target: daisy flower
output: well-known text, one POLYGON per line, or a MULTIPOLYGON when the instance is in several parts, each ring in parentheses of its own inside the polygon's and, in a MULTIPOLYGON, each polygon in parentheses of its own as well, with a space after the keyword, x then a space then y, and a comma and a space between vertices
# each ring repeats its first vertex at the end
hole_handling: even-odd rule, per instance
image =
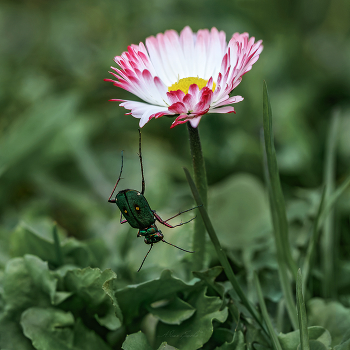
POLYGON ((207 113, 235 113, 234 107, 230 105, 244 100, 242 96, 228 96, 241 81, 243 75, 251 69, 253 64, 257 61, 263 48, 261 39, 256 42, 254 37, 249 38, 249 33, 234 33, 227 45, 225 33, 214 28, 201 30, 194 34, 188 25, 181 31, 180 36, 174 29, 147 38, 145 44, 133 45, 129 46, 127 51, 113 58, 120 68, 112 67, 111 73, 116 79, 105 79, 137 96, 145 102, 116 99, 110 100, 121 102, 120 105, 131 111, 128 114, 140 119, 139 126, 143 127, 149 120, 167 115, 176 117, 170 128, 189 121, 192 127, 196 128, 202 116, 207 113))

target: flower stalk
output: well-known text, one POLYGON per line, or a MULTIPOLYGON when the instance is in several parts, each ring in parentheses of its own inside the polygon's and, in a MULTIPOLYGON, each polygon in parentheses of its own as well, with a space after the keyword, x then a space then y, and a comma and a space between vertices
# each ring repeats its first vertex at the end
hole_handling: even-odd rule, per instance
MULTIPOLYGON (((205 165, 201 145, 198 128, 192 127, 190 123, 187 123, 188 129, 191 154, 193 168, 194 178, 195 183, 198 190, 204 206, 207 210, 207 181, 205 165)), ((193 250, 197 253, 193 255, 193 265, 192 267, 194 271, 199 271, 204 268, 205 250, 205 241, 206 243, 205 227, 204 223, 201 217, 198 217, 195 221, 194 225, 193 246, 193 250)))

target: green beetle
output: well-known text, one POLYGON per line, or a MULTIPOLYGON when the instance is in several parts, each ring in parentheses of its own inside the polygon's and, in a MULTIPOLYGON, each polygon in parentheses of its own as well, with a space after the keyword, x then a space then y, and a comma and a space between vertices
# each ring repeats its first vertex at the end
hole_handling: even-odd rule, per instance
POLYGON ((118 192, 114 199, 111 199, 121 178, 123 167, 123 152, 122 155, 122 163, 120 173, 118 179, 108 200, 108 202, 117 204, 117 205, 121 212, 121 216, 120 223, 123 224, 127 222, 134 228, 139 229, 137 236, 138 237, 144 236, 144 242, 151 245, 151 246, 142 262, 138 272, 141 270, 144 262, 152 248, 154 243, 162 241, 179 249, 189 253, 194 253, 194 252, 183 249, 172 244, 164 240, 164 236, 160 230, 157 227, 155 223, 157 221, 170 228, 178 227, 195 219, 195 217, 186 222, 181 222, 180 224, 173 226, 168 223, 168 221, 186 212, 198 208, 196 207, 183 211, 164 221, 156 212, 157 211, 151 209, 144 195, 145 189, 145 185, 141 149, 141 132, 139 129, 139 157, 141 166, 142 182, 142 188, 141 192, 136 190, 128 189, 122 190, 118 192), (125 219, 122 221, 123 215, 125 219))

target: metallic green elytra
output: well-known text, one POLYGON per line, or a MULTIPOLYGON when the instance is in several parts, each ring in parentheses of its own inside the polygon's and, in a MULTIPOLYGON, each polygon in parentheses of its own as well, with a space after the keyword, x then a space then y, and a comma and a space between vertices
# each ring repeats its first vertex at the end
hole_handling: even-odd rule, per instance
POLYGON ((195 219, 195 217, 186 222, 181 222, 180 224, 173 226, 168 223, 167 222, 183 213, 198 208, 196 207, 183 211, 164 221, 160 217, 156 212, 157 211, 151 209, 144 195, 145 189, 145 185, 141 152, 141 132, 139 129, 139 157, 141 166, 142 182, 142 189, 140 193, 138 190, 127 189, 119 191, 114 199, 111 199, 121 178, 123 167, 123 152, 122 155, 122 163, 120 173, 118 179, 108 200, 108 202, 117 204, 117 205, 121 212, 121 216, 120 223, 122 224, 128 222, 133 228, 137 228, 139 229, 137 237, 144 236, 144 242, 151 245, 138 271, 140 271, 144 262, 152 248, 154 243, 162 241, 179 249, 189 253, 195 253, 176 246, 164 240, 164 236, 160 230, 157 227, 155 223, 157 221, 166 226, 172 228, 185 224, 195 219), (121 220, 124 215, 125 220, 121 220))
POLYGON ((151 226, 155 222, 155 218, 153 213, 145 197, 139 192, 135 190, 127 189, 119 192, 116 196, 116 203, 122 214, 130 225, 134 228, 143 228, 151 226))

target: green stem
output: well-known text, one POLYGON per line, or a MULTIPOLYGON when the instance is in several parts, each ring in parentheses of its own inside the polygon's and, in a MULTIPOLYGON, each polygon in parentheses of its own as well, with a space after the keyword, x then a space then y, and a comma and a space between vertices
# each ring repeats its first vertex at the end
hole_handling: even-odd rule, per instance
POLYGON ((267 332, 261 321, 259 316, 257 312, 251 305, 245 294, 241 288, 239 284, 228 260, 226 255, 221 246, 211 222, 211 221, 201 199, 199 192, 196 187, 195 183, 194 183, 188 170, 184 168, 187 180, 190 186, 192 193, 197 205, 201 215, 207 231, 212 242, 214 246, 219 260, 224 269, 224 271, 233 288, 237 294, 240 299, 242 303, 247 309, 252 316, 257 322, 261 327, 263 331, 267 334, 267 332))
MULTIPOLYGON (((207 208, 207 182, 205 165, 203 156, 202 151, 198 128, 193 128, 189 122, 187 124, 188 128, 192 162, 193 166, 193 170, 195 183, 198 190, 203 203, 204 207, 207 208)), ((195 220, 194 226, 193 249, 197 254, 193 254, 193 270, 198 271, 202 270, 204 266, 205 250, 205 243, 206 239, 205 230, 205 226, 203 221, 200 217, 195 220)))

